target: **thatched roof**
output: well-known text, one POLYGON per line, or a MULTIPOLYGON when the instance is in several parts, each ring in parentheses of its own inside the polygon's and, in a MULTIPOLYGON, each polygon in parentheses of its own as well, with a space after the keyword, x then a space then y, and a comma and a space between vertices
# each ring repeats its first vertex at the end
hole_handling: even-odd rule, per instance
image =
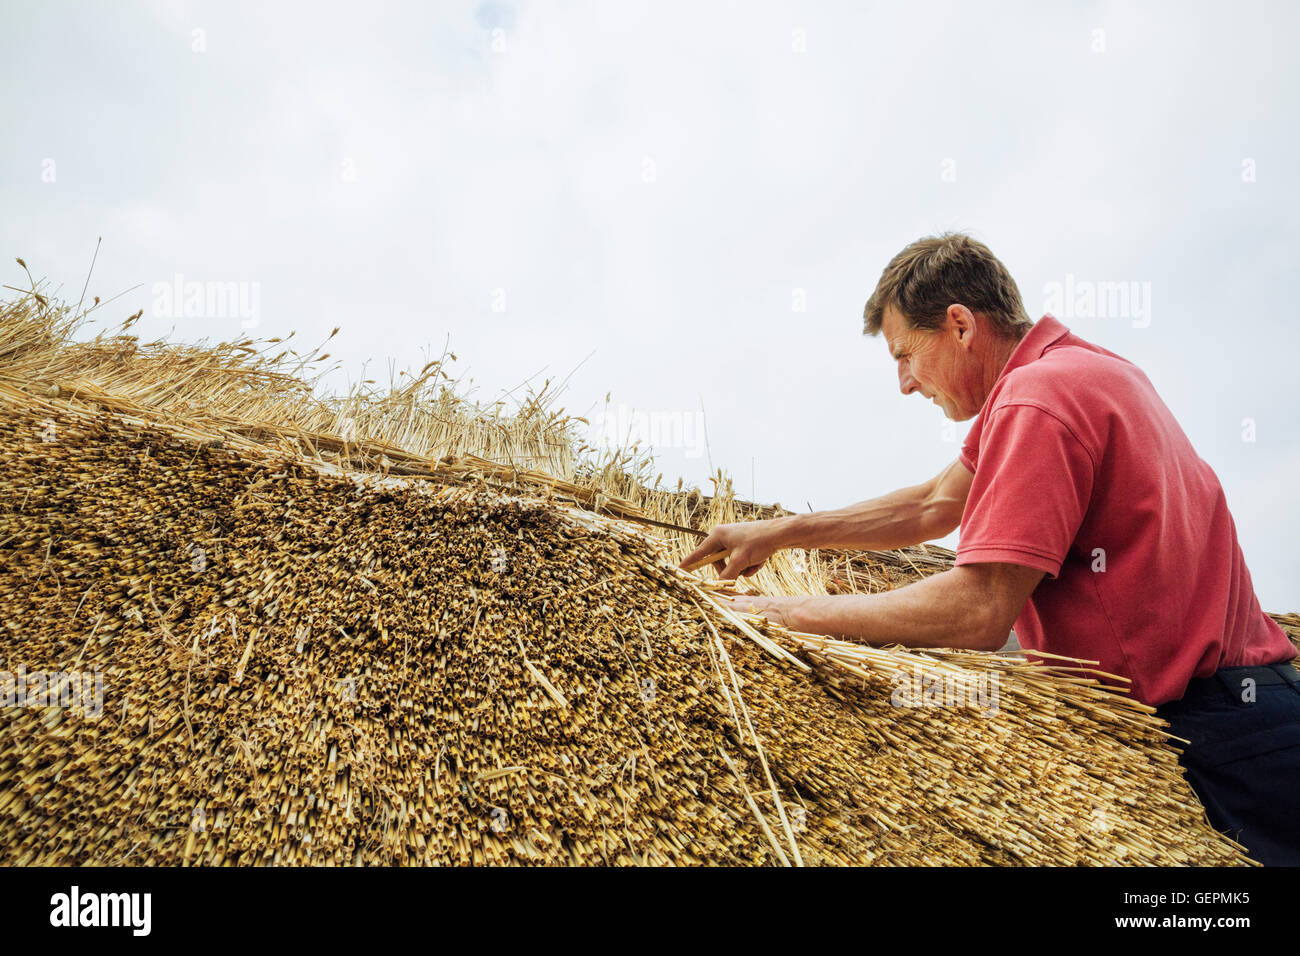
MULTIPOLYGON (((578 425, 536 395, 511 415, 458 399, 441 361, 394 389, 325 397, 310 384, 321 358, 266 352, 284 343, 140 344, 120 330, 88 340, 74 315, 25 295, 0 310, 0 585, 6 605, 0 669, 103 674, 103 714, 58 707, 9 707, 0 734, 0 860, 6 863, 851 863, 1245 863, 1239 847, 1211 830, 1151 709, 1102 687, 1084 663, 1031 664, 1018 655, 863 647, 800 634, 726 610, 709 597, 720 585, 674 566, 698 539, 689 530, 754 514, 720 473, 711 494, 651 486, 636 450, 594 456, 577 441, 578 425), (904 674, 924 687, 996 687, 996 707, 892 705, 904 674)), ((771 594, 879 590, 946 566, 952 554, 921 547, 887 554, 785 552, 740 587, 771 594)))

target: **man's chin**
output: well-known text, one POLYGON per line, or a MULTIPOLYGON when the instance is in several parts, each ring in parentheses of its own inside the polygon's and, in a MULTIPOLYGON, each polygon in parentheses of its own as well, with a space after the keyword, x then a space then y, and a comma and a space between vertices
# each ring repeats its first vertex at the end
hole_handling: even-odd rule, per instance
POLYGON ((973 411, 953 413, 945 403, 939 402, 932 399, 939 408, 946 418, 956 422, 962 422, 967 421, 975 417, 978 413, 978 409, 973 411))

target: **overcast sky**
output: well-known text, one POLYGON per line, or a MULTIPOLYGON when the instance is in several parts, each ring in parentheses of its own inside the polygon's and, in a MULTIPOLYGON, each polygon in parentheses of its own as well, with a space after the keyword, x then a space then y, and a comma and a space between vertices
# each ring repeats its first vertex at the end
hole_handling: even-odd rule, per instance
POLYGON ((98 237, 104 237, 89 294, 105 297, 141 285, 112 306, 116 318, 144 308, 141 335, 189 340, 289 333, 315 343, 341 324, 335 352, 350 376, 419 365, 447 339, 485 401, 531 377, 571 378, 561 404, 599 425, 607 391, 614 420, 658 429, 662 471, 704 484, 712 465, 732 472, 743 495, 801 510, 836 507, 926 479, 955 457, 967 424, 951 427, 925 398, 902 396, 883 341, 862 336, 862 308, 889 256, 918 236, 961 228, 986 241, 1015 274, 1033 317, 1051 310, 1077 333, 1140 364, 1224 484, 1259 595, 1268 610, 1300 609, 1295 283, 1300 77, 1295 54, 1299 16, 1293 3, 904 4, 715 2, 493 3, 79 3, 1 2, 0 281, 22 284, 15 256, 77 298, 98 237), (215 315, 166 300, 174 284, 239 282, 246 298, 215 315), (706 412, 707 452, 697 422, 706 412))

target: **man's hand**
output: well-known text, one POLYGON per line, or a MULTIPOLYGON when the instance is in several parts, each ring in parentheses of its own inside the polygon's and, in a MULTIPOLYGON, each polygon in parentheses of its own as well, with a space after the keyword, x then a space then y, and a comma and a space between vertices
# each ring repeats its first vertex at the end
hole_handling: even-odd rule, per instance
POLYGON ((726 550, 730 552, 723 565, 715 564, 720 580, 735 580, 741 575, 752 577, 775 552, 785 549, 841 548, 858 550, 890 550, 944 537, 958 526, 973 482, 973 473, 956 460, 930 481, 841 509, 719 525, 680 564, 684 566, 726 550))
POLYGON ((787 616, 802 598, 798 597, 747 595, 730 598, 718 594, 716 598, 735 612, 759 614, 769 620, 790 628, 787 616))
POLYGON ((782 547, 777 538, 778 524, 782 519, 762 520, 716 525, 697 548, 680 562, 679 567, 714 554, 724 549, 729 549, 730 553, 723 566, 718 569, 718 577, 722 580, 734 580, 740 575, 751 577, 759 571, 766 560, 782 547))
POLYGON ((755 605, 756 612, 796 631, 873 644, 896 643, 913 647, 950 647, 994 651, 1003 646, 1022 607, 1045 574, 1042 570, 1013 564, 989 562, 959 566, 891 591, 878 594, 785 597, 741 596, 728 600, 729 607, 743 612, 755 605))

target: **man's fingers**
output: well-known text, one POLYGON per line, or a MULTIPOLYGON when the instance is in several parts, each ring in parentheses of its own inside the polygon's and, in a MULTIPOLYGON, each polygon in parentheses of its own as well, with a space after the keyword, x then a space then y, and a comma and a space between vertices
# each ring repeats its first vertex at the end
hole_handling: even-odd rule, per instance
POLYGON ((731 554, 728 559, 724 567, 718 569, 718 580, 735 580, 746 566, 741 559, 738 558, 736 554, 731 554))
POLYGON ((719 572, 719 580, 736 580, 739 576, 752 577, 763 567, 763 561, 756 564, 748 564, 744 558, 738 558, 733 555, 732 559, 728 561, 726 568, 719 572))
POLYGON ((690 564, 701 556, 704 552, 702 547, 691 552, 680 561, 678 567, 684 569, 690 564))
POLYGON ((679 563, 679 567, 685 570, 693 570, 687 565, 702 566, 700 559, 716 553, 725 548, 722 542, 718 540, 716 536, 710 535, 703 540, 700 545, 679 563))
POLYGON ((710 564, 714 564, 718 562, 727 560, 731 553, 730 549, 724 548, 715 552, 698 557, 693 556, 683 561, 680 567, 685 571, 693 571, 710 564))
POLYGON ((772 599, 766 596, 758 595, 742 595, 722 598, 733 611, 767 617, 774 614, 780 615, 773 607, 772 599))

